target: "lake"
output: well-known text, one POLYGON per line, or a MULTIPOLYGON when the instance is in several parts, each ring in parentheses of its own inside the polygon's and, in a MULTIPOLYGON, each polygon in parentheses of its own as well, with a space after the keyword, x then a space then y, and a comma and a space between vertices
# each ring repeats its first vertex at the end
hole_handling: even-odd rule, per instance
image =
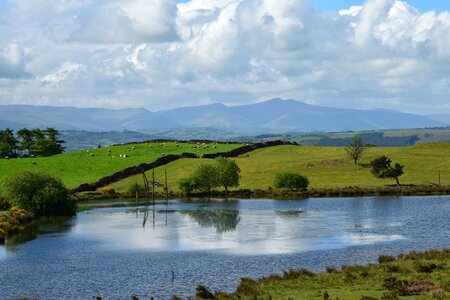
POLYGON ((172 295, 193 296, 197 284, 203 284, 214 290, 234 290, 241 277, 259 277, 291 268, 307 268, 318 273, 328 266, 338 267, 344 264, 365 264, 376 261, 379 255, 393 255, 414 250, 420 251, 450 247, 450 196, 436 197, 379 197, 288 200, 183 200, 157 201, 156 207, 134 206, 130 203, 113 203, 79 213, 76 218, 44 221, 0 248, 0 298, 34 297, 45 299, 90 299, 94 296, 101 296, 105 299, 130 299, 132 294, 142 298, 169 299, 172 295))

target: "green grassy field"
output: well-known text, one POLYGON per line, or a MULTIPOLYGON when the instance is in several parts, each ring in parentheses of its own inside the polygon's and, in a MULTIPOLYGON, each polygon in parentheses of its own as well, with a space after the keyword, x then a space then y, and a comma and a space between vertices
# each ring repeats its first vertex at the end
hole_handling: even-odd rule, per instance
POLYGON ((205 297, 207 293, 197 293, 196 299, 294 299, 305 300, 340 299, 365 300, 386 299, 450 299, 450 251, 432 251, 422 254, 412 253, 402 256, 396 260, 367 266, 343 266, 340 271, 330 268, 325 272, 317 275, 305 270, 286 271, 283 275, 272 275, 259 280, 243 279, 233 294, 219 293, 205 297))
POLYGON ((177 143, 166 143, 164 147, 159 143, 153 143, 149 144, 139 144, 114 146, 66 153, 49 157, 11 159, 0 159, 0 183, 9 176, 17 172, 26 170, 41 171, 57 176, 70 188, 74 187, 82 183, 94 182, 104 176, 109 175, 125 168, 143 163, 148 163, 164 155, 181 153, 186 152, 202 154, 229 151, 242 145, 240 144, 226 144, 210 145, 206 150, 201 147, 198 149, 190 149, 193 144, 183 143, 179 143, 177 148, 177 143), (125 153, 129 158, 122 158, 118 156, 125 153), (110 149, 111 155, 108 154, 110 149), (133 146, 135 149, 131 150, 133 146))
POLYGON ((450 129, 413 129, 409 130, 390 130, 384 131, 384 136, 389 137, 400 137, 404 136, 417 135, 419 139, 418 143, 424 143, 444 141, 450 141, 450 129))
MULTIPOLYGON (((386 180, 378 179, 372 176, 369 169, 360 165, 355 165, 346 155, 344 148, 339 147, 277 146, 257 150, 235 159, 241 170, 241 183, 239 188, 250 189, 266 189, 273 184, 274 175, 279 172, 292 171, 308 176, 310 182, 310 187, 326 188, 354 186, 367 187, 390 185, 394 184, 394 180, 386 180)), ((444 143, 430 143, 428 144, 419 144, 411 147, 385 148, 378 147, 368 148, 360 163, 365 164, 380 155, 386 155, 396 162, 405 165, 404 174, 400 179, 400 184, 430 184, 438 182, 438 173, 440 168, 441 184, 450 184, 450 144, 444 143)), ((164 182, 164 170, 167 170, 169 189, 178 191, 177 182, 180 178, 190 175, 200 164, 211 162, 206 159, 181 159, 155 170, 156 181, 164 182)), ((142 176, 134 176, 111 185, 119 192, 126 192, 131 184, 142 181, 142 176)), ((151 176, 151 172, 148 172, 147 176, 151 176)))

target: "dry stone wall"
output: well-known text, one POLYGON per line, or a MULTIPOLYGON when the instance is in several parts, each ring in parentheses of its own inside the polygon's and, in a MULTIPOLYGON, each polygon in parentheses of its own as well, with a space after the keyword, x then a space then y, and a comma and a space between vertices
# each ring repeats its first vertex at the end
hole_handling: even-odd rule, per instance
MULTIPOLYGON (((78 186, 71 190, 71 194, 83 192, 93 191, 134 175, 138 175, 150 170, 167 164, 182 158, 200 158, 192 153, 183 153, 178 155, 169 155, 163 156, 150 163, 143 163, 139 165, 126 168, 111 175, 103 177, 95 183, 85 183, 78 186)), ((295 143, 281 141, 268 141, 270 142, 249 144, 227 152, 216 153, 212 154, 206 154, 201 157, 211 159, 222 156, 223 157, 236 157, 255 150, 268 147, 283 145, 299 145, 295 143)))

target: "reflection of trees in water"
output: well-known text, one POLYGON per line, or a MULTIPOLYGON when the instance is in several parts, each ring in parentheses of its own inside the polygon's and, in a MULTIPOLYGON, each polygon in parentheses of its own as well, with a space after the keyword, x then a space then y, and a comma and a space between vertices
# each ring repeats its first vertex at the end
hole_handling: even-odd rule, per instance
POLYGON ((184 210, 180 213, 187 215, 196 221, 200 226, 205 227, 214 227, 218 233, 222 233, 235 230, 237 226, 240 221, 239 210, 184 210))
POLYGON ((24 230, 22 230, 18 233, 8 238, 6 245, 8 251, 15 251, 14 246, 19 245, 24 243, 35 239, 40 234, 53 234, 64 233, 70 231, 73 226, 73 217, 44 217, 38 219, 34 221, 24 230))

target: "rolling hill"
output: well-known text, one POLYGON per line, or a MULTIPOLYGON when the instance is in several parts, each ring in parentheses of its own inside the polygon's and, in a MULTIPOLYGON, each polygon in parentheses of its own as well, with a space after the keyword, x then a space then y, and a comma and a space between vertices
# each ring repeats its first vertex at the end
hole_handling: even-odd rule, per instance
POLYGON ((438 127, 449 126, 445 122, 433 119, 429 117, 388 110, 370 110, 348 109, 315 106, 294 100, 272 99, 264 102, 246 105, 234 106, 227 106, 223 104, 215 104, 192 107, 185 107, 157 112, 152 112, 143 108, 115 109, 14 105, 6 105, 0 106, 0 126, 4 128, 9 127, 16 129, 23 127, 55 127, 62 130, 109 131, 132 130, 138 130, 149 131, 157 129, 184 128, 211 128, 223 130, 242 135, 268 133, 295 132, 320 132, 362 130, 400 129, 438 127))
POLYGON ((14 129, 25 127, 31 128, 54 127, 60 130, 76 130, 99 131, 126 130, 145 130, 178 127, 181 125, 169 119, 160 114, 152 112, 142 108, 118 109, 92 108, 59 107, 49 106, 9 105, 2 105, 0 108, 0 125, 5 125, 14 129))
POLYGON ((265 102, 247 105, 229 107, 222 104, 180 108, 161 112, 165 116, 174 120, 179 120, 187 126, 200 127, 213 127, 246 134, 295 131, 300 132, 312 132, 317 131, 328 132, 333 131, 366 130, 397 129, 435 127, 445 127, 446 123, 422 116, 389 110, 366 110, 333 108, 309 105, 295 100, 272 99, 265 102))

